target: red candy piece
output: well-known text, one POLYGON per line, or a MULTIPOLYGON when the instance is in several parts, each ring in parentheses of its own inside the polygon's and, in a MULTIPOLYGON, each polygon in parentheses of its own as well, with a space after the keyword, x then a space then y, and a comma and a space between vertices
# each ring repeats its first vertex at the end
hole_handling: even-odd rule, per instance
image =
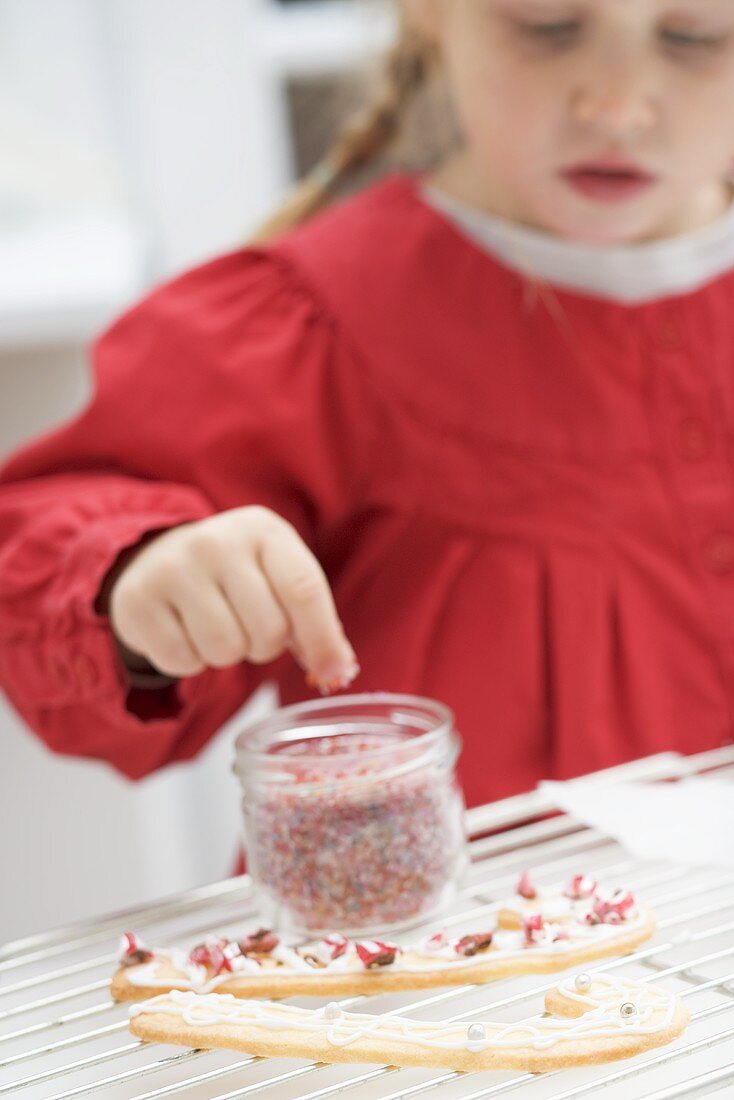
POLYGON ((214 972, 215 976, 220 974, 225 970, 229 971, 233 970, 231 964, 224 952, 224 948, 215 943, 209 948, 210 956, 210 965, 214 972))
POLYGON ((189 954, 189 961, 200 966, 209 966, 211 962, 210 948, 205 944, 199 944, 193 948, 189 954))
POLYGON ((592 910, 587 917, 588 923, 593 924, 603 923, 608 924, 618 924, 625 920, 629 912, 635 905, 634 895, 630 891, 617 890, 611 899, 596 898, 592 910))
POLYGON ((279 938, 272 930, 266 929, 259 929, 258 931, 238 941, 238 945, 242 954, 254 953, 267 954, 273 951, 279 945, 279 938))
POLYGON ((565 895, 573 900, 579 900, 592 897, 596 891, 598 887, 597 881, 588 875, 579 874, 574 876, 564 892, 565 895))
POLYGON ((630 910, 634 908, 636 903, 634 895, 630 891, 618 890, 613 896, 609 904, 613 906, 615 911, 619 912, 622 917, 626 917, 630 910))
POLYGON ((124 932, 120 944, 120 961, 122 966, 127 967, 142 964, 149 961, 153 958, 153 952, 143 947, 142 942, 134 933, 124 932))
POLYGON ((380 941, 358 941, 355 945, 357 953, 365 968, 369 969, 392 964, 394 962, 399 949, 397 945, 380 941))
POLYGON ((516 889, 516 893, 523 898, 530 900, 537 898, 538 894, 537 889, 530 879, 529 872, 525 871, 521 875, 516 889))
POLYGON ((349 939, 339 933, 333 933, 314 943, 302 945, 297 950, 310 964, 319 967, 327 967, 335 960, 346 954, 350 943, 349 939))
POLYGON ((462 956, 469 957, 488 947, 491 943, 493 934, 492 932, 465 935, 453 946, 456 953, 462 956))
POLYGON ((523 928, 526 946, 530 946, 534 944, 547 944, 550 936, 550 942, 556 942, 570 939, 569 930, 563 926, 548 924, 540 914, 533 914, 523 919, 523 928))
POLYGON ((541 941, 545 923, 541 914, 537 913, 526 916, 522 919, 522 923, 526 945, 537 943, 541 941))
POLYGON ((349 947, 349 940, 345 937, 339 934, 334 934, 324 938, 323 942, 330 951, 330 956, 332 961, 344 955, 349 947))
POLYGON ((142 942, 136 934, 128 932, 124 932, 122 935, 120 947, 120 954, 125 955, 140 950, 142 947, 142 942))
POLYGON ((201 944, 196 946, 191 952, 189 956, 190 961, 198 965, 206 967, 212 970, 216 977, 225 971, 233 972, 235 968, 232 961, 242 954, 239 944, 234 941, 212 937, 201 944))

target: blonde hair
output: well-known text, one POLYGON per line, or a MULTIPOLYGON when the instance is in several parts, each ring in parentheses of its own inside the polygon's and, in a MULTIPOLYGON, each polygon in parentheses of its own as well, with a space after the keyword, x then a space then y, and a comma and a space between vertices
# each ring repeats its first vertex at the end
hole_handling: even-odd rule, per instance
POLYGON ((296 187, 284 203, 255 233, 251 243, 266 243, 326 207, 351 175, 377 158, 397 138, 407 108, 420 90, 427 84, 435 58, 434 46, 413 28, 401 11, 398 38, 384 61, 380 78, 371 101, 348 121, 324 156, 296 187))

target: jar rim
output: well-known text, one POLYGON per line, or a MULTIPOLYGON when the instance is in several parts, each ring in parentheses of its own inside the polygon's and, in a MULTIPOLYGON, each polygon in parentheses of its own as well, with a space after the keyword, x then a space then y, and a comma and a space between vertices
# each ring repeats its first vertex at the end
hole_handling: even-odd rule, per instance
MULTIPOLYGON (((429 745, 446 734, 454 732, 454 713, 447 705, 427 697, 408 694, 381 692, 337 696, 326 700, 321 699, 292 704, 276 711, 245 726, 234 741, 237 760, 248 765, 273 763, 274 755, 269 749, 250 748, 248 743, 264 732, 278 732, 278 728, 299 730, 299 719, 323 713, 325 722, 334 721, 329 713, 349 712, 365 706, 381 706, 395 710, 402 708, 422 711, 435 720, 431 727, 412 736, 411 744, 429 745)), ((358 755, 363 762, 374 761, 395 752, 395 743, 351 753, 338 754, 341 764, 358 755)), ((300 753, 297 758, 299 765, 324 764, 324 755, 300 753)), ((309 725, 303 724, 303 731, 307 730, 309 725)), ((342 713, 346 721, 349 713, 342 713)))

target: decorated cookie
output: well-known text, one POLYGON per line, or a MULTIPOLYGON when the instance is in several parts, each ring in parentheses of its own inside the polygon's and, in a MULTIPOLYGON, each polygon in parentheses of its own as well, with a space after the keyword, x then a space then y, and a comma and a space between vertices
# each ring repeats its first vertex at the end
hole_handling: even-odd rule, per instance
POLYGON ((171 990, 188 990, 200 993, 221 992, 240 997, 280 997, 309 994, 324 996, 369 994, 456 984, 475 984, 523 973, 552 972, 582 966, 594 959, 628 953, 650 937, 656 928, 652 913, 627 890, 605 889, 587 876, 575 876, 563 891, 541 893, 523 874, 516 895, 503 904, 493 927, 450 934, 441 930, 417 942, 400 945, 386 940, 351 940, 338 933, 307 943, 288 943, 272 930, 262 929, 235 941, 211 936, 188 953, 181 949, 148 949, 129 932, 123 938, 120 966, 113 978, 111 992, 116 1001, 141 1000, 171 990))
POLYGON ((685 1030, 690 1016, 680 1000, 670 992, 645 983, 603 974, 581 974, 562 982, 545 996, 545 1013, 514 1023, 474 1022, 439 1023, 418 1021, 395 1015, 351 1014, 333 1002, 315 1011, 266 1001, 244 1000, 225 994, 172 991, 131 1007, 130 1031, 141 1039, 205 1049, 226 1048, 261 1056, 298 1057, 321 1062, 372 1062, 403 1067, 430 1067, 466 1071, 514 1069, 535 1073, 626 1058, 671 1042, 685 1030))

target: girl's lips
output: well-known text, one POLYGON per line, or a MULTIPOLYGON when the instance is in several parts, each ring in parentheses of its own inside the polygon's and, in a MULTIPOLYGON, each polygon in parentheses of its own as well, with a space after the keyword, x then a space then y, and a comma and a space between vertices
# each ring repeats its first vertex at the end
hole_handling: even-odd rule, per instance
POLYGON ((634 166, 594 164, 577 166, 563 171, 560 176, 578 192, 588 198, 607 203, 623 202, 635 198, 655 184, 656 177, 634 166))

